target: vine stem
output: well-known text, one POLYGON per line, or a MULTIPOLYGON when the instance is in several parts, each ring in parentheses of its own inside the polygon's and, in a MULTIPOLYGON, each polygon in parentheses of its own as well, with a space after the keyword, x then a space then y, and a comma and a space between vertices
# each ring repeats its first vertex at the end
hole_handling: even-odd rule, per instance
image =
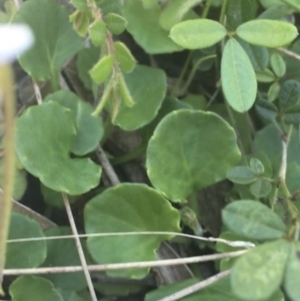
POLYGON ((223 0, 221 11, 219 21, 221 24, 224 24, 225 18, 225 14, 228 1, 229 0, 223 0))
POLYGON ((205 19, 207 16, 209 12, 211 6, 212 0, 207 0, 203 11, 201 17, 201 18, 205 19))
POLYGON ((92 301, 96 301, 98 300, 95 292, 91 277, 88 269, 87 264, 83 250, 80 240, 78 236, 78 232, 76 226, 73 215, 68 198, 66 193, 62 192, 62 195, 65 207, 70 224, 72 231, 80 260, 82 267, 87 283, 92 300, 92 301))
POLYGON ((0 65, 0 101, 1 99, 4 115, 4 123, 5 127, 4 144, 5 153, 4 160, 3 183, 3 195, 2 202, 0 202, 0 294, 3 295, 2 283, 3 277, 3 272, 5 265, 6 243, 9 229, 9 225, 12 206, 12 196, 14 184, 15 162, 14 139, 14 127, 15 105, 15 98, 13 86, 13 73, 10 65, 0 65))

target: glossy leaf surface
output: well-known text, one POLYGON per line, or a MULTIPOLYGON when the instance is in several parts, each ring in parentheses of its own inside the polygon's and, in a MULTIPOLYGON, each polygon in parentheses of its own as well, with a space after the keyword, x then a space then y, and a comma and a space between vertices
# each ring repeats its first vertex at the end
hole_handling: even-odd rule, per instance
POLYGON ((101 168, 94 163, 89 159, 71 159, 69 154, 73 147, 74 142, 76 138, 76 132, 75 121, 72 112, 55 102, 50 101, 39 106, 30 107, 18 120, 17 124, 16 139, 16 150, 19 158, 24 167, 31 173, 40 179, 42 183, 54 190, 67 193, 71 195, 78 195, 88 191, 98 185, 100 180, 101 168))
MULTIPOLYGON (((84 211, 85 229, 88 234, 93 233, 101 233, 120 232, 120 236, 109 236, 98 238, 94 237, 88 238, 87 243, 88 250, 94 259, 99 263, 117 263, 139 261, 156 260, 155 252, 163 240, 171 239, 171 235, 130 235, 126 236, 121 234, 122 232, 149 231, 160 231, 179 232, 179 212, 171 206, 169 202, 153 189, 145 185, 139 184, 121 184, 113 188, 107 189, 106 191, 90 200, 86 206, 84 211)), ((146 276, 150 269, 144 269, 130 269, 115 271, 109 271, 108 275, 115 276, 133 278, 142 278, 146 276)))
POLYGON ((180 110, 169 114, 160 122, 148 144, 147 155, 147 173, 153 185, 165 195, 173 201, 180 202, 184 201, 189 194, 193 193, 196 189, 200 189, 215 183, 225 178, 227 169, 235 165, 240 160, 240 153, 236 143, 236 137, 232 128, 221 118, 213 113, 206 113, 202 111, 180 110), (193 147, 184 147, 187 145, 193 145, 193 147))

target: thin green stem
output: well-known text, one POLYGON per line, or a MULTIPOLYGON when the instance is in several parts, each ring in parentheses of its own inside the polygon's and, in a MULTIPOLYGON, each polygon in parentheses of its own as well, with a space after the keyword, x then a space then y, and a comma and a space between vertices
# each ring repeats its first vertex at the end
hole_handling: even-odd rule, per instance
POLYGON ((58 91, 60 90, 59 77, 59 72, 54 71, 52 72, 51 81, 51 87, 53 91, 53 92, 58 91))
POLYGON ((209 55, 199 59, 194 65, 192 69, 184 86, 182 89, 181 93, 184 94, 188 88, 192 81, 200 65, 207 60, 215 58, 216 56, 214 53, 213 55, 209 55))
POLYGON ((117 165, 125 163, 133 160, 139 156, 145 153, 146 149, 147 149, 147 145, 146 144, 142 144, 142 145, 138 147, 132 151, 116 158, 111 160, 111 161, 113 165, 117 165))
POLYGON ((219 22, 224 25, 225 18, 225 14, 228 1, 229 0, 223 0, 221 11, 220 15, 219 22))
POLYGON ((15 100, 13 78, 13 71, 9 65, 0 66, 0 94, 1 102, 3 105, 5 127, 4 144, 5 153, 4 160, 3 183, 3 196, 1 201, 0 199, 0 295, 4 294, 2 289, 3 271, 5 265, 6 243, 9 227, 10 217, 12 205, 12 196, 14 184, 15 166, 14 134, 15 100))
POLYGON ((188 56, 186 60, 183 68, 178 79, 175 84, 171 94, 174 96, 176 96, 178 92, 178 90, 187 71, 189 65, 191 61, 193 55, 193 51, 190 51, 188 56))
POLYGON ((92 116, 96 116, 100 115, 100 114, 104 108, 106 104, 109 99, 109 97, 112 91, 114 83, 114 80, 111 78, 106 87, 100 101, 98 105, 92 114, 92 116))
POLYGON ((201 18, 205 19, 207 16, 209 12, 211 6, 212 0, 207 0, 205 5, 204 8, 203 12, 202 13, 201 18))

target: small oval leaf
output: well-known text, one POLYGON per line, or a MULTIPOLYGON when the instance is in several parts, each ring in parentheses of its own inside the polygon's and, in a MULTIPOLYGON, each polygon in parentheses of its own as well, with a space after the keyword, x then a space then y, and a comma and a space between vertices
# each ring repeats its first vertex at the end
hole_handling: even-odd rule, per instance
POLYGON ((249 43, 256 45, 273 48, 283 46, 290 43, 298 36, 298 32, 296 27, 290 23, 282 21, 257 19, 244 23, 237 28, 236 32, 239 37, 243 39, 249 43))
POLYGON ((125 30, 127 25, 127 21, 121 16, 117 14, 113 13, 110 13, 105 16, 105 20, 107 28, 111 33, 115 35, 119 35, 125 30))
POLYGON ((284 60, 281 55, 277 54, 278 53, 273 53, 270 60, 272 68, 274 72, 277 77, 283 77, 286 72, 286 65, 284 60))
POLYGON ((104 43, 106 34, 106 27, 105 23, 101 20, 96 20, 89 26, 89 30, 88 28, 90 39, 94 46, 100 46, 104 43))
POLYGON ((114 61, 114 59, 113 55, 106 55, 108 56, 103 56, 93 67, 89 72, 90 75, 94 82, 98 84, 104 83, 109 77, 111 75, 114 61))
POLYGON ((224 26, 218 22, 212 20, 204 19, 199 20, 190 20, 182 22, 176 25, 171 29, 170 36, 173 41, 182 47, 189 49, 193 49, 206 48, 211 46, 222 40, 226 36, 227 32, 224 26))
POLYGON ((118 41, 114 43, 115 53, 117 61, 122 71, 126 72, 128 73, 132 71, 136 65, 136 61, 135 59, 128 48, 125 44, 119 41, 118 41))
POLYGON ((248 56, 245 51, 242 47, 235 39, 231 38, 226 44, 223 52, 221 66, 221 71, 222 87, 227 101, 232 108, 238 112, 242 113, 248 111, 252 106, 254 104, 257 92, 257 84, 254 70, 251 62, 248 56))
POLYGON ((227 173, 226 178, 235 183, 242 184, 248 184, 253 183, 256 179, 256 175, 253 170, 249 167, 245 166, 237 166, 228 170, 227 173))
POLYGON ((222 212, 222 217, 223 221, 228 229, 232 232, 236 234, 250 239, 257 240, 266 240, 277 239, 283 237, 285 233, 286 227, 278 216, 266 206, 257 201, 246 200, 242 200, 231 203, 224 208, 222 212))

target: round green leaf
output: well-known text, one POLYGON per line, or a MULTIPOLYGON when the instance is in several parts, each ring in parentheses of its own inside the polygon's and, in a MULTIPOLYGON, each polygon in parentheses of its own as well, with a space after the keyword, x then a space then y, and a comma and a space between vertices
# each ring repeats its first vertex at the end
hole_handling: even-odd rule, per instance
MULTIPOLYGON (((54 267, 65 266, 77 266, 81 265, 78 253, 74 239, 55 239, 53 240, 47 240, 47 257, 43 265, 45 267, 54 267)), ((75 272, 77 273, 46 274, 44 277, 51 281, 56 288, 64 289, 74 291, 81 291, 87 286, 85 278, 83 272, 75 272)), ((71 235, 72 231, 67 227, 61 227, 55 226, 45 231, 45 235, 48 237, 52 236, 71 235)))
POLYGON ((220 41, 225 37, 227 33, 226 29, 223 25, 218 22, 212 20, 206 19, 199 19, 193 20, 184 21, 176 25, 171 29, 170 36, 173 41, 182 47, 189 49, 196 49, 209 47, 215 44, 220 41))
POLYGON ((145 66, 137 65, 131 73, 127 74, 123 74, 126 85, 135 104, 131 107, 126 105, 125 100, 121 104, 119 110, 113 122, 126 131, 133 131, 151 122, 155 117, 165 96, 167 88, 166 75, 162 70, 145 66))
POLYGON ((257 247, 241 257, 235 262, 231 275, 231 284, 233 291, 236 295, 238 297, 246 301, 251 301, 264 300, 270 298, 280 287, 289 253, 290 246, 291 244, 284 240, 279 240, 274 242, 266 243, 257 247))
POLYGON ((251 62, 248 56, 245 51, 242 47, 236 40, 232 38, 226 44, 223 52, 221 66, 221 71, 222 85, 223 91, 227 101, 232 108, 238 112, 242 113, 248 111, 252 106, 254 104, 257 92, 257 84, 254 70, 251 62))
POLYGON ((277 108, 274 104, 267 100, 261 99, 262 100, 258 100, 255 107, 257 112, 264 118, 268 120, 272 120, 276 118, 278 113, 278 109, 277 108))
POLYGON ((169 114, 160 122, 148 144, 147 155, 147 173, 153 185, 171 200, 178 202, 184 201, 187 197, 197 189, 201 189, 217 182, 225 178, 227 169, 239 163, 240 157, 240 152, 237 145, 236 136, 233 129, 222 118, 215 114, 201 111, 197 111, 182 109, 169 114))
POLYGON ((117 35, 121 34, 125 29, 127 25, 127 21, 121 16, 117 14, 113 13, 110 13, 105 16, 105 22, 108 29, 112 34, 117 35))
MULTIPOLYGON (((37 267, 45 260, 47 251, 46 246, 46 242, 42 240, 38 241, 22 242, 16 242, 8 243, 7 248, 6 259, 6 263, 5 267, 9 269, 18 268, 32 268, 37 267)), ((43 232, 39 224, 35 221, 21 214, 13 212, 11 216, 9 233, 8 239, 21 239, 35 237, 39 238, 43 238, 44 236, 43 232)))
POLYGON ((178 0, 174 0, 170 2, 169 2, 160 15, 159 22, 160 20, 160 24, 164 29, 169 31, 175 25, 180 22, 186 13, 195 6, 200 3, 204 1, 202 0, 184 0, 186 1, 178 0))
POLYGON ((298 32, 296 27, 290 23, 282 21, 272 20, 266 20, 258 19, 244 23, 237 28, 236 32, 239 37, 252 44, 267 47, 271 47, 273 48, 283 46, 293 41, 297 36, 298 32))
POLYGON ((52 77, 56 77, 65 62, 79 51, 83 46, 83 40, 76 34, 68 20, 68 13, 66 9, 59 5, 55 1, 41 0, 31 0, 23 4, 18 12, 16 20, 28 24, 33 31, 35 38, 35 43, 33 47, 23 55, 20 57, 19 61, 23 69, 33 78, 40 81, 44 81, 52 77))
POLYGON ((290 108, 288 108, 285 112, 285 113, 283 117, 284 121, 291 124, 300 124, 300 104, 298 104, 290 108))
POLYGON ((89 74, 94 82, 98 84, 102 84, 103 83, 108 79, 112 72, 113 68, 114 60, 114 56, 112 55, 108 55, 104 56, 95 64, 91 70, 89 70, 89 74))
POLYGON ((101 167, 96 165, 89 159, 71 159, 69 154, 72 149, 76 136, 76 131, 75 122, 71 111, 54 102, 50 101, 38 106, 31 107, 17 120, 16 141, 16 151, 20 161, 25 168, 31 173, 40 179, 43 184, 54 190, 67 193, 71 195, 78 195, 88 191, 99 184, 101 172, 101 167))
POLYGON ((250 188, 251 193, 257 198, 260 198, 265 197, 269 195, 272 189, 272 186, 270 182, 266 180, 262 179, 258 180, 251 185, 250 188))
POLYGON ((72 149, 73 153, 79 156, 85 155, 95 150, 99 144, 104 132, 101 118, 97 116, 92 116, 93 108, 87 103, 82 101, 77 95, 70 91, 65 91, 61 90, 47 96, 44 101, 53 101, 58 103, 62 106, 71 110, 72 113, 75 120, 77 133, 72 149))
POLYGON ((222 218, 224 223, 229 230, 234 233, 240 236, 255 240, 268 240, 277 239, 283 237, 285 233, 286 229, 285 225, 277 215, 266 206, 257 201, 246 200, 242 200, 231 203, 224 208, 222 212, 222 218))
POLYGON ((119 41, 118 41, 114 43, 114 45, 116 58, 122 71, 127 72, 131 72, 134 68, 136 65, 136 61, 135 59, 128 48, 125 44, 119 41))
POLYGON ((226 178, 235 183, 242 184, 248 184, 253 183, 256 179, 256 175, 254 171, 249 167, 245 166, 237 166, 228 170, 227 173, 226 178))
POLYGON ((270 60, 272 68, 277 77, 283 77, 286 72, 286 65, 284 60, 281 55, 277 54, 278 53, 273 53, 270 60))
POLYGON ((142 1, 130 0, 125 0, 123 8, 123 14, 124 18, 128 21, 127 29, 133 37, 137 43, 144 49, 146 53, 153 54, 165 53, 169 53, 182 50, 182 48, 172 41, 168 36, 169 32, 164 30, 159 23, 159 18, 161 11, 160 7, 156 5, 153 9, 147 9, 143 7, 142 1))
POLYGON ((292 244, 289 258, 287 264, 285 273, 284 286, 285 289, 288 295, 291 299, 292 300, 300 300, 300 288, 299 284, 300 266, 300 242, 298 241, 292 244))
POLYGON ((253 171, 256 175, 260 175, 264 173, 264 166, 260 160, 256 158, 251 158, 250 162, 250 166, 253 171))
POLYGON ((277 79, 276 78, 272 71, 268 69, 264 69, 266 70, 256 72, 256 78, 258 82, 269 83, 273 82, 277 79))
POLYGON ((89 30, 89 36, 94 46, 100 46, 104 43, 106 35, 106 24, 101 20, 95 20, 89 27, 88 32, 89 30))
POLYGON ((300 1, 298 0, 281 0, 282 2, 287 4, 289 5, 298 11, 300 10, 300 1))
POLYGON ((9 292, 12 298, 12 301, 39 301, 43 300, 52 301, 64 301, 62 297, 58 291, 54 287, 52 283, 48 280, 41 277, 33 276, 20 276, 11 284, 9 288, 9 292))
MULTIPOLYGON (((153 189, 141 184, 121 184, 117 186, 109 189, 92 199, 85 207, 84 212, 85 229, 87 234, 94 233, 126 232, 145 231, 167 231, 178 232, 180 219, 178 211, 171 206, 169 202, 153 189)), ((111 263, 134 262, 139 261, 156 259, 155 251, 159 248, 160 243, 164 240, 170 239, 172 235, 135 235, 125 236, 121 234, 118 236, 110 236, 98 238, 94 237, 88 238, 87 243, 88 250, 94 259, 100 264, 111 263)), ((150 269, 125 269, 127 270, 112 271, 108 272, 109 275, 122 277, 141 278, 145 277, 150 269)))

